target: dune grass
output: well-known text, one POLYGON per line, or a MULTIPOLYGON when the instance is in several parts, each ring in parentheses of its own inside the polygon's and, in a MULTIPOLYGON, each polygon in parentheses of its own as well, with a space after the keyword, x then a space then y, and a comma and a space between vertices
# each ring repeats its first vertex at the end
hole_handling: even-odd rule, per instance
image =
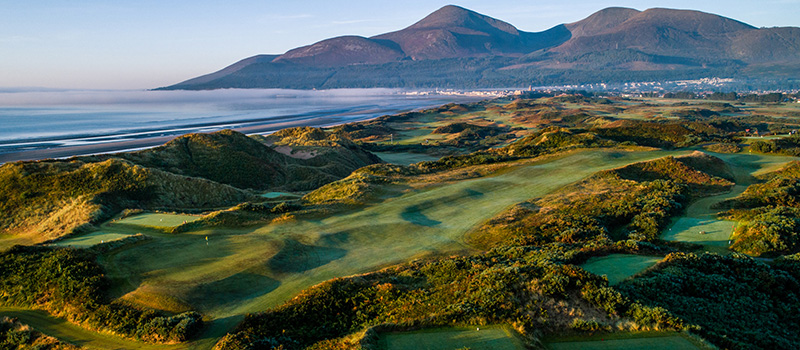
POLYGON ((31 310, 18 308, 0 307, 0 316, 16 318, 22 323, 30 326, 47 335, 58 339, 84 348, 93 349, 161 349, 165 350, 183 348, 183 345, 172 345, 154 344, 126 339, 109 334, 94 332, 81 327, 62 319, 51 316, 47 312, 39 310, 31 310))
POLYGON ((585 263, 581 265, 582 268, 592 273, 599 275, 606 275, 611 285, 619 283, 627 278, 640 272, 656 264, 663 257, 646 256, 623 254, 614 254, 606 256, 591 258, 585 263))
POLYGON ((465 327, 443 328, 412 332, 394 333, 381 334, 380 341, 380 348, 387 350, 414 350, 418 349, 439 350, 461 349, 466 348, 474 350, 518 350, 525 349, 522 343, 508 326, 477 326, 475 327, 465 327))
POLYGON ((198 216, 176 214, 154 213, 146 213, 125 218, 117 222, 120 224, 132 225, 145 227, 168 228, 176 227, 182 224, 195 221, 201 218, 198 216))

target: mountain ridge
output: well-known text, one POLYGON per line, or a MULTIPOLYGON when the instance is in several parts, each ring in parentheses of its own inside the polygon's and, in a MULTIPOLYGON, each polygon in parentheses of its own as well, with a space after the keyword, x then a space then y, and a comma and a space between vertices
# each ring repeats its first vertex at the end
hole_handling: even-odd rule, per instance
POLYGON ((771 67, 777 64, 800 67, 800 27, 758 28, 734 19, 700 11, 654 8, 642 11, 630 8, 614 7, 603 9, 577 22, 561 24, 540 32, 525 32, 508 23, 455 5, 447 5, 403 29, 370 37, 344 36, 327 39, 277 55, 258 55, 244 59, 216 72, 160 89, 271 88, 417 87, 486 87, 509 86, 523 82, 548 84, 576 80, 629 80, 638 75, 625 72, 652 71, 657 76, 685 78, 724 74, 736 76, 755 71, 748 66, 771 67), (430 71, 443 72, 431 76, 430 71))

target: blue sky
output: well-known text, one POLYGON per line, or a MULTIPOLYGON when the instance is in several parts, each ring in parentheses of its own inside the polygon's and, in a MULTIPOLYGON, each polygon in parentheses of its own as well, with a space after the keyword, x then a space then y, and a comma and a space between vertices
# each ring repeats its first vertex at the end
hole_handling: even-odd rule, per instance
POLYGON ((343 1, 272 0, 250 1, 241 0, 215 1, 148 0, 134 1, 83 0, 63 1, 43 0, 31 1, 0 0, 0 87, 32 87, 122 89, 144 89, 167 85, 220 69, 240 59, 261 53, 282 53, 292 48, 340 35, 356 35, 369 36, 400 29, 413 23, 444 5, 455 4, 506 21, 524 31, 541 31, 558 24, 577 21, 605 7, 616 6, 630 7, 642 10, 653 7, 691 9, 714 13, 739 20, 758 27, 800 26, 800 0, 719 1, 651 0, 588 1, 583 0, 543 1, 496 0, 490 1, 355 0, 343 1))

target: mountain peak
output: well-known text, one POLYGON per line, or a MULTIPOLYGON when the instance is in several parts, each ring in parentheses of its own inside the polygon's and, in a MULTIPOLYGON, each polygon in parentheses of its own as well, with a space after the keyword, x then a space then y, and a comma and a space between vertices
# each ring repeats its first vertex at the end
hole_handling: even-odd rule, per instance
POLYGON ((580 21, 572 23, 566 25, 571 32, 573 37, 578 37, 591 35, 595 35, 615 27, 642 12, 635 9, 620 7, 610 7, 599 11, 580 21))
POLYGON ((510 24, 455 5, 447 5, 435 11, 416 23, 406 29, 446 29, 459 27, 463 27, 480 30, 489 27, 514 35, 518 35, 518 30, 510 24))

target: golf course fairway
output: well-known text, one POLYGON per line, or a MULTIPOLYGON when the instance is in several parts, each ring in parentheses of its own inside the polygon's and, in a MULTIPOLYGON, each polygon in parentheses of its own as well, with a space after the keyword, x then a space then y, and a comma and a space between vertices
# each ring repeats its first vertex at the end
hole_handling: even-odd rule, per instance
POLYGON ((721 210, 712 208, 713 205, 722 201, 736 197, 743 193, 748 186, 754 183, 754 176, 763 173, 778 169, 788 162, 797 159, 794 157, 747 153, 725 154, 712 153, 713 156, 720 158, 728 164, 734 177, 735 184, 729 192, 703 198, 695 201, 687 207, 685 215, 674 220, 672 225, 661 235, 664 240, 686 242, 703 245, 706 250, 724 254, 728 253, 730 236, 735 226, 735 222, 717 219, 717 213, 721 210))
POLYGON ((613 285, 618 283, 633 275, 634 275, 656 264, 662 257, 647 256, 624 254, 612 254, 607 256, 591 258, 585 263, 581 265, 582 268, 592 273, 599 275, 606 275, 610 284, 613 285))
POLYGON ((418 349, 439 350, 462 349, 466 348, 474 350, 521 350, 525 348, 521 341, 514 335, 514 331, 506 326, 477 326, 475 327, 459 327, 427 330, 413 332, 391 333, 382 334, 380 340, 381 349, 390 350, 414 350, 418 349))
POLYGON ((633 350, 638 349, 661 350, 666 350, 701 349, 686 338, 678 335, 672 336, 646 337, 639 338, 598 340, 584 341, 559 342, 547 343, 547 349, 553 350, 569 350, 573 349, 590 350, 633 350))
MULTIPOLYGON (((152 294, 161 294, 188 304, 214 319, 203 337, 221 336, 246 313, 261 311, 279 305, 304 289, 332 278, 368 272, 390 265, 433 254, 450 254, 473 250, 461 241, 465 234, 512 205, 547 194, 561 187, 578 181, 598 171, 683 152, 596 150, 572 152, 543 160, 528 160, 514 163, 489 176, 443 183, 415 189, 373 205, 325 216, 303 217, 259 227, 237 228, 214 227, 181 234, 166 234, 154 230, 146 233, 153 239, 102 256, 101 261, 113 283, 116 297, 145 289, 152 294)), ((102 227, 108 232, 133 233, 132 225, 112 225, 102 227)))

